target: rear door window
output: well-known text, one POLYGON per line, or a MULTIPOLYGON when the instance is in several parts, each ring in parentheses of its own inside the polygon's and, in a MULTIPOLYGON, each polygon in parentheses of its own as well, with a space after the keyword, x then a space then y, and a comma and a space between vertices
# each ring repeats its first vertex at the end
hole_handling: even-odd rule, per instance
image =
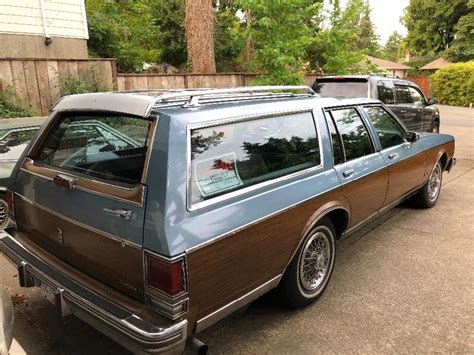
POLYGON ((262 118, 191 130, 191 168, 190 203, 194 204, 226 193, 268 181, 306 169, 320 165, 321 161, 319 143, 312 114, 308 112, 267 118, 262 118))
POLYGON ((36 163, 47 165, 83 175, 115 183, 137 185, 141 180, 144 167, 148 139, 151 127, 151 122, 144 119, 113 115, 96 115, 79 114, 64 116, 60 118, 41 145, 38 155, 35 159, 36 163))
POLYGON ((346 160, 347 161, 371 154, 373 150, 369 134, 360 116, 355 108, 349 108, 345 109, 332 110, 331 114, 336 124, 342 139, 346 160))
POLYGON ((377 83, 378 99, 384 103, 387 104, 393 104, 395 103, 394 90, 393 85, 391 82, 385 81, 378 81, 377 83))
POLYGON ((408 103, 413 103, 413 100, 408 86, 395 85, 395 88, 397 103, 401 104, 408 103))
POLYGON ((332 78, 330 79, 317 79, 313 87, 314 91, 322 96, 335 97, 368 97, 368 81, 365 79, 332 78))

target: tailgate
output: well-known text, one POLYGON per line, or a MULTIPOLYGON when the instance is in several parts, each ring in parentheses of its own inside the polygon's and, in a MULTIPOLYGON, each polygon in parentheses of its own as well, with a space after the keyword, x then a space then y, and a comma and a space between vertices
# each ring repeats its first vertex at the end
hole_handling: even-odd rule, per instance
POLYGON ((33 242, 67 263, 100 281, 137 299, 144 299, 143 226, 147 187, 143 184, 151 139, 155 122, 140 118, 101 113, 69 113, 58 115, 35 143, 22 164, 15 181, 15 215, 18 229, 33 242))

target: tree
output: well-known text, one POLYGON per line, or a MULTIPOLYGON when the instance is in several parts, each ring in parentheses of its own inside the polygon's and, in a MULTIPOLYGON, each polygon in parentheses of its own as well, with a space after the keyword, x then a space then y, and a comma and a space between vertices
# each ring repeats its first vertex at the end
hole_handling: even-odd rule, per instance
POLYGON ((212 4, 212 0, 186 0, 186 13, 185 24, 187 44, 188 53, 191 61, 192 69, 194 73, 216 73, 214 53, 214 23, 215 19, 212 4))
POLYGON ((403 36, 396 31, 394 31, 389 37, 384 47, 382 52, 383 58, 388 59, 386 60, 396 61, 399 57, 399 49, 401 44, 403 40, 403 36))
POLYGON ((153 0, 151 8, 153 19, 153 23, 156 27, 157 31, 157 43, 161 50, 159 61, 169 63, 176 67, 184 67, 188 58, 184 23, 185 15, 185 4, 184 0, 153 0))
POLYGON ((89 52, 92 56, 107 57, 112 57, 117 58, 118 70, 126 72, 138 72, 142 70, 144 62, 155 62, 159 53, 159 48, 156 38, 157 34, 156 29, 153 25, 151 13, 148 1, 114 1, 86 0, 87 17, 90 37, 88 43, 89 52))
POLYGON ((322 73, 346 74, 353 73, 364 73, 373 70, 372 66, 363 60, 368 50, 359 48, 358 42, 360 35, 360 29, 355 26, 360 20, 365 10, 366 4, 364 0, 353 0, 349 2, 344 10, 341 9, 339 0, 333 0, 328 14, 325 15, 324 22, 328 23, 327 27, 321 28, 315 35, 308 53, 308 59, 310 63, 310 68, 314 71, 322 73))
POLYGON ((322 7, 322 1, 308 0, 283 0, 277 1, 241 0, 239 4, 244 13, 251 17, 251 21, 247 21, 245 31, 246 38, 250 38, 255 46, 254 60, 247 65, 251 70, 255 70, 263 74, 255 83, 260 84, 295 84, 303 82, 303 70, 308 48, 314 39, 316 29, 319 24, 319 14, 322 7))
POLYGON ((474 60, 474 1, 471 0, 468 5, 469 9, 468 13, 462 16, 459 21, 455 27, 455 32, 454 39, 451 45, 447 50, 445 54, 450 59, 454 61, 467 61, 474 60))
POLYGON ((410 0, 409 4, 405 9, 401 20, 407 29, 408 33, 405 40, 409 51, 412 54, 421 56, 426 55, 437 55, 448 49, 455 39, 455 27, 462 16, 467 15, 469 11, 468 4, 469 0, 410 0))
POLYGON ((360 0, 350 0, 348 7, 354 6, 356 8, 360 8, 361 12, 354 18, 353 25, 353 30, 356 31, 357 36, 354 45, 354 50, 362 50, 369 54, 373 56, 378 56, 380 51, 379 39, 379 35, 375 32, 375 27, 371 19, 371 9, 368 3, 361 2, 360 0))

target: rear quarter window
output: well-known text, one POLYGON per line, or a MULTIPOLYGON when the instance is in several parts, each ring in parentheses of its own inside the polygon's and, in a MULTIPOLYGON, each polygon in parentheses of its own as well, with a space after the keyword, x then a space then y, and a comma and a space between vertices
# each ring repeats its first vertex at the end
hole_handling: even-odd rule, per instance
POLYGON ((316 129, 312 114, 308 112, 281 116, 255 119, 231 123, 223 125, 201 128, 191 130, 191 176, 189 197, 191 205, 234 191, 320 165, 321 161, 319 145, 316 129))

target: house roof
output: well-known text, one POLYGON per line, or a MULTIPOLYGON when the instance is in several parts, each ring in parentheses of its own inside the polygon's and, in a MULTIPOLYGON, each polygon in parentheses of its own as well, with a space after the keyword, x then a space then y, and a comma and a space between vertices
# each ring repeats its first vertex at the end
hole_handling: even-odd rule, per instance
POLYGON ((443 68, 452 63, 452 62, 442 58, 438 58, 421 67, 420 70, 434 70, 443 68))
POLYGON ((370 56, 367 56, 367 60, 371 62, 372 64, 376 65, 380 68, 383 69, 394 70, 398 69, 399 70, 410 69, 414 69, 413 68, 403 64, 382 59, 370 56))

